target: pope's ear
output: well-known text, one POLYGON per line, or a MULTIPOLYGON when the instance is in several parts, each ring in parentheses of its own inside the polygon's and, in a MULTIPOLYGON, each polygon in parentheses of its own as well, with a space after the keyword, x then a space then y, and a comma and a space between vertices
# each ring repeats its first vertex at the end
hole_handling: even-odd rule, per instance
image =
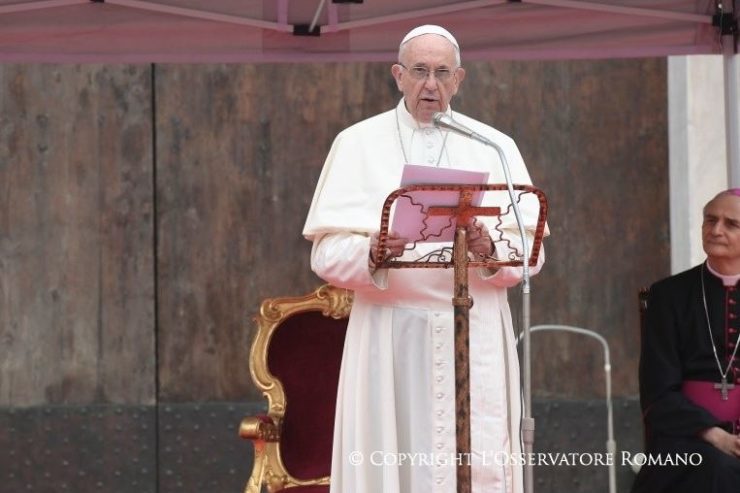
POLYGON ((396 82, 397 86, 400 92, 402 90, 401 85, 401 79, 400 81, 402 71, 402 67, 398 64, 393 64, 391 68, 391 72, 396 82))
POLYGON ((455 73, 455 75, 457 79, 457 84, 459 85, 464 80, 466 73, 464 68, 460 67, 455 73))

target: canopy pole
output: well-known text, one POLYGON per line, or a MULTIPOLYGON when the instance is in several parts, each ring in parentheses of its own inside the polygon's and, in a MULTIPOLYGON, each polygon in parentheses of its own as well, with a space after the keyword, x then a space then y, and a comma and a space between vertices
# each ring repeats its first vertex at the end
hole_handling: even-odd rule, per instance
POLYGON ((321 0, 321 1, 316 10, 310 25, 309 28, 309 32, 313 32, 318 22, 319 18, 320 15, 324 7, 325 3, 326 0, 321 0))
POLYGON ((730 187, 740 187, 740 100, 738 96, 740 81, 738 74, 738 58, 740 55, 734 54, 724 54, 725 98, 726 138, 727 155, 728 177, 728 183, 730 187))
POLYGON ((737 49, 737 17, 733 0, 725 0, 722 6, 722 11, 726 14, 730 14, 730 18, 734 20, 734 28, 723 30, 722 37, 724 79, 725 121, 726 129, 725 133, 727 158, 727 170, 728 186, 733 187, 740 187, 740 99, 739 95, 740 89, 740 78, 738 74, 739 68, 737 49))

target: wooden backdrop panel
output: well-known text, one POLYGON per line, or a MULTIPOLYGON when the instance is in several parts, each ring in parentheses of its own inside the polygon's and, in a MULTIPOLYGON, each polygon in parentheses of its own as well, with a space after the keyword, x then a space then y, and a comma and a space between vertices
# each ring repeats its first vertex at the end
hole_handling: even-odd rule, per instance
MULTIPOLYGON (((201 66, 156 66, 157 117, 158 249, 161 396, 166 400, 242 400, 246 395, 256 398, 248 377, 247 353, 252 334, 250 318, 264 297, 305 293, 321 282, 309 271, 309 245, 300 234, 323 161, 336 132, 357 121, 394 106, 399 96, 386 64, 319 65, 201 66)), ((636 292, 639 287, 669 273, 666 73, 664 60, 467 63, 468 77, 453 107, 493 125, 516 138, 534 180, 549 196, 551 238, 546 244, 548 264, 533 284, 533 322, 576 324, 601 332, 611 342, 616 395, 634 395, 637 391, 635 375, 638 355, 636 292)), ((603 394, 601 349, 572 336, 535 336, 533 381, 538 395, 580 398, 603 394)))
MULTIPOLYGON (((490 123, 515 138, 535 183, 545 191, 549 200, 551 238, 546 241, 547 263, 542 273, 532 280, 532 324, 570 324, 594 330, 604 336, 610 344, 614 395, 636 395, 639 351, 637 291, 670 273, 669 215, 668 202, 667 79, 665 59, 553 62, 515 62, 503 64, 473 64, 468 71, 468 81, 487 81, 479 85, 467 84, 457 104, 465 113, 490 123)), ((533 387, 535 395, 577 398, 604 395, 603 351, 597 341, 574 335, 547 333, 533 336, 533 387)), ((515 316, 519 314, 518 289, 513 289, 515 316)))
MULTIPOLYGON (((547 244, 548 265, 542 277, 533 280, 533 323, 575 324, 601 333, 610 343, 613 387, 616 395, 636 395, 639 340, 637 293, 639 288, 670 274, 670 262, 666 60, 660 59, 595 62, 520 64, 513 79, 522 82, 511 103, 533 118, 521 118, 506 125, 516 137, 535 180, 549 193, 552 237, 547 244)), ((540 334, 533 338, 533 387, 537 396, 581 397, 604 395, 603 353, 599 342, 572 335, 540 334)))
POLYGON ((0 406, 21 406, 43 404, 84 404, 93 402, 152 403, 154 398, 154 352, 152 143, 150 69, 138 66, 0 65, 0 310, 0 406))
POLYGON ((264 297, 304 294, 322 283, 309 269, 309 244, 300 234, 323 162, 335 134, 348 124, 384 109, 389 99, 386 73, 378 85, 378 67, 358 64, 328 65, 274 65, 160 66, 156 67, 158 212, 159 249, 158 253, 161 398, 168 400, 212 399, 241 400, 247 395, 257 398, 248 373, 248 351, 252 334, 252 318, 264 297))
MULTIPOLYGON (((386 64, 202 66, 156 66, 156 133, 152 125, 150 67, 2 66, 2 124, 0 135, 1 210, 0 221, 0 314, 2 325, 0 403, 151 401, 154 389, 154 283, 152 223, 153 139, 157 140, 159 364, 163 398, 179 400, 239 400, 254 395, 247 375, 247 350, 251 337, 251 317, 264 297, 307 292, 320 282, 308 268, 309 244, 299 235, 325 155, 338 130, 392 106, 399 97, 386 64)), ((519 62, 467 64, 468 76, 454 108, 499 127, 517 140, 534 179, 550 196, 552 237, 547 243, 548 265, 534 281, 533 322, 578 324, 601 332, 611 341, 616 393, 636 394, 637 331, 636 290, 668 273, 667 154, 665 64, 661 59, 599 62, 519 62)), ((539 395, 575 396, 600 394, 601 352, 573 336, 536 336, 534 385, 539 395)))
MULTIPOLYGON (((250 448, 233 434, 240 415, 252 413, 263 401, 252 388, 247 362, 253 315, 264 297, 305 293, 321 282, 308 267, 310 245, 299 235, 324 158, 336 133, 356 121, 394 106, 399 96, 385 64, 201 66, 0 66, 0 409, 4 433, 0 433, 0 475, 11 479, 11 488, 42 488, 69 480, 69 487, 120 481, 121 491, 180 484, 243 485, 249 470, 240 471, 250 448), (74 476, 57 460, 42 478, 33 468, 34 457, 48 452, 80 466, 74 476), (180 449, 190 444, 192 458, 217 443, 223 453, 194 469, 180 449)), ((548 263, 533 283, 533 322, 579 324, 600 332, 611 342, 615 396, 623 396, 620 442, 628 450, 639 449, 636 369, 638 355, 636 290, 669 272, 667 142, 665 60, 468 63, 468 79, 453 107, 510 133, 518 142, 534 180, 550 197, 552 236, 546 244, 548 263)), ((604 443, 592 431, 603 420, 594 397, 603 394, 601 351, 597 344, 570 335, 534 336, 535 415, 545 420, 544 446, 572 438, 570 427, 548 428, 587 403, 585 444, 604 443)), ((510 290, 517 319, 517 290, 510 290)))

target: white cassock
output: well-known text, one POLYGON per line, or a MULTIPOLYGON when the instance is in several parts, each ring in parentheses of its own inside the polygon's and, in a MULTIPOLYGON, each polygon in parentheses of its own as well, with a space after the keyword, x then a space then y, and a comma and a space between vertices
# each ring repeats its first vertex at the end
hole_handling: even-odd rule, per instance
MULTIPOLYGON (((311 268, 327 282, 354 290, 355 296, 346 337, 338 391, 331 476, 331 493, 452 493, 456 491, 455 390, 454 370, 453 269, 381 269, 373 273, 368 266, 370 234, 379 229, 381 208, 388 194, 399 187, 405 153, 411 163, 490 172, 490 183, 505 183, 498 153, 489 148, 452 133, 432 128, 419 128, 401 101, 397 108, 355 124, 337 135, 321 174, 303 233, 312 243, 311 268)), ((520 381, 517 354, 506 289, 521 281, 521 268, 505 267, 493 273, 480 269, 469 276, 469 289, 475 303, 470 311, 471 424, 473 493, 517 492, 522 490, 522 467, 511 466, 513 454, 520 453, 520 381)), ((514 140, 492 128, 455 112, 453 118, 501 145, 508 159, 514 184, 532 183, 514 140)), ((529 235, 535 230, 538 206, 533 196, 520 204, 529 235)), ((514 245, 521 244, 512 213, 504 217, 505 236, 514 245)), ((420 256, 435 246, 423 243, 405 256, 420 256)), ((496 241, 497 256, 507 255, 507 242, 496 241)), ((543 253, 532 273, 538 272, 544 259, 543 253)), ((483 205, 504 198, 500 193, 497 198, 486 199, 483 205)))

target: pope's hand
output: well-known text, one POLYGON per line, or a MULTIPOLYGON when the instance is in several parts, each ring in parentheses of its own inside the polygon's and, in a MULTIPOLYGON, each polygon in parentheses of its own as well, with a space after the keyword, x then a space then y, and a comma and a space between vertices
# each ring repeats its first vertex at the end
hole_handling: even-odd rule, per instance
POLYGON ((467 236, 468 250, 476 256, 479 257, 484 257, 493 255, 495 248, 488 230, 486 226, 481 222, 474 220, 467 228, 467 236))
MULTIPOLYGON (((403 254, 405 246, 408 242, 407 238, 400 237, 396 232, 389 232, 384 245, 385 250, 383 258, 385 259, 397 257, 403 254)), ((378 243, 379 241, 379 232, 374 232, 370 238, 370 244, 369 263, 371 267, 375 266, 379 257, 378 243)))

